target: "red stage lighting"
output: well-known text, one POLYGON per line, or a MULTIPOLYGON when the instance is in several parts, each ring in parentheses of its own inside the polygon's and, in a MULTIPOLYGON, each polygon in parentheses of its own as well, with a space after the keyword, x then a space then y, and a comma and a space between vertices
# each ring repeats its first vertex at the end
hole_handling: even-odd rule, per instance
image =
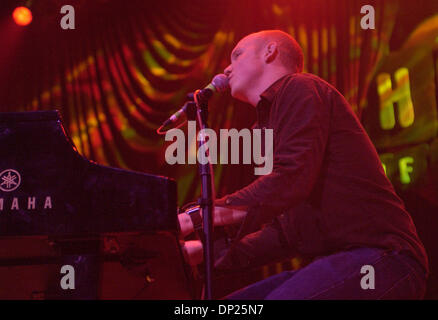
POLYGON ((22 7, 24 6, 15 8, 12 15, 15 22, 17 24, 21 26, 25 26, 29 24, 32 20, 32 14, 30 10, 26 7, 22 7))

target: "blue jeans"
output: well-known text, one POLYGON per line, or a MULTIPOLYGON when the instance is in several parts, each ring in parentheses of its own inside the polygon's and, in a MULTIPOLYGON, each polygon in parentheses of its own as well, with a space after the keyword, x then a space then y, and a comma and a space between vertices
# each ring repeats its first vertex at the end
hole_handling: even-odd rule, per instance
POLYGON ((417 261, 405 253, 374 248, 356 248, 319 258, 301 269, 293 271, 286 271, 250 285, 227 296, 226 299, 237 300, 265 300, 343 299, 423 299, 426 288, 426 276, 424 271, 417 261), (372 273, 368 270, 361 273, 362 267, 366 265, 372 266, 374 270, 374 289, 370 288, 372 273))

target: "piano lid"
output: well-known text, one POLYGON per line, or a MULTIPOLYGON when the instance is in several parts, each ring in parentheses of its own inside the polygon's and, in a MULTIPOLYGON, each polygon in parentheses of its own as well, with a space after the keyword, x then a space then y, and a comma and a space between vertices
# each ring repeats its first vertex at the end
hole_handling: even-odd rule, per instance
POLYGON ((71 140, 65 133, 58 110, 16 113, 0 113, 0 236, 93 234, 111 232, 152 231, 177 231, 176 182, 169 178, 99 165, 81 156, 76 150, 71 140))

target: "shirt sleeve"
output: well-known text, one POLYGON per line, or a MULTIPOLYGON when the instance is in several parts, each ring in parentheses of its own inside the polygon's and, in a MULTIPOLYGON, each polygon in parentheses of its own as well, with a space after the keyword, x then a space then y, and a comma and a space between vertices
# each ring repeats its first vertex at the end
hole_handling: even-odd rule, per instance
POLYGON ((274 147, 273 158, 273 168, 271 173, 260 177, 249 185, 217 201, 216 205, 227 205, 231 207, 246 208, 258 206, 264 206, 282 210, 294 206, 307 199, 311 192, 318 177, 324 156, 329 132, 330 114, 330 106, 327 97, 322 97, 320 92, 313 80, 299 77, 289 79, 279 91, 277 101, 271 107, 270 121, 273 125, 273 143, 274 147))

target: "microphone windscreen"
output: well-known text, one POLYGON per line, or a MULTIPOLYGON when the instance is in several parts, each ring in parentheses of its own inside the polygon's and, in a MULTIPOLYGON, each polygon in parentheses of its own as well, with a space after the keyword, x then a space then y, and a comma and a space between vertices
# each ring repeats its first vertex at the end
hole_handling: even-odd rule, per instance
POLYGON ((229 90, 229 88, 228 77, 224 74, 217 74, 213 79, 211 82, 211 84, 215 87, 218 92, 223 92, 229 90))

